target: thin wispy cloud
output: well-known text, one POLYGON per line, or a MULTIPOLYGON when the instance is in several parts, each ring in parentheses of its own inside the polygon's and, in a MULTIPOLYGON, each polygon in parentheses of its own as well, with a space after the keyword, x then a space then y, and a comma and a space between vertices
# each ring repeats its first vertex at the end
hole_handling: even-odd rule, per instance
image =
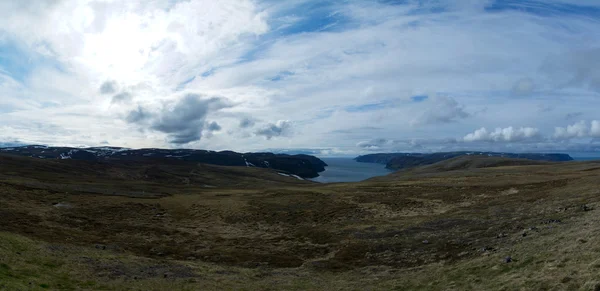
POLYGON ((246 151, 270 149, 319 148, 326 152, 356 153, 378 149, 419 151, 489 147, 519 150, 595 150, 590 145, 600 134, 596 109, 600 106, 600 5, 595 1, 554 0, 548 1, 277 1, 263 0, 117 1, 57 1, 0 1, 0 107, 1 141, 66 145, 109 145, 135 147, 184 147, 246 151))

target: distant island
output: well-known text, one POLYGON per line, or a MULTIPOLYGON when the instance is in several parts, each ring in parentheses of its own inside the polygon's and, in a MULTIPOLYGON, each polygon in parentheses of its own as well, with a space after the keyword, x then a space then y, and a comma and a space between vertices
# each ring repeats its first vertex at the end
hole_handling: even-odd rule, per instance
POLYGON ((488 152, 466 151, 459 152, 422 153, 380 153, 357 156, 354 161, 365 163, 372 163, 385 164, 387 169, 397 170, 433 164, 442 161, 465 155, 511 158, 525 159, 539 161, 552 161, 556 162, 567 161, 571 161, 574 159, 567 154, 561 154, 551 153, 547 154, 541 153, 508 153, 488 152))
POLYGON ((91 161, 119 161, 162 160, 167 161, 174 160, 224 166, 234 166, 268 168, 284 171, 302 178, 313 178, 318 177, 320 172, 324 171, 327 164, 316 157, 302 154, 294 155, 267 153, 239 153, 231 151, 218 151, 183 149, 133 149, 114 147, 73 148, 69 147, 51 147, 40 145, 33 145, 29 146, 0 148, 0 153, 44 159, 67 159, 91 161))

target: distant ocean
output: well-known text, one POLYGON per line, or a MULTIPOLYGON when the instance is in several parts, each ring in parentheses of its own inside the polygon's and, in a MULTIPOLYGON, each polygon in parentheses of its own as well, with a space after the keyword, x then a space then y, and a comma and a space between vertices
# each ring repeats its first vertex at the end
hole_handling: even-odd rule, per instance
MULTIPOLYGON (((384 164, 362 163, 357 162, 350 158, 320 158, 329 165, 324 172, 321 172, 319 177, 313 179, 311 180, 323 183, 346 182, 355 182, 378 176, 383 176, 391 173, 392 171, 386 169, 384 164)), ((600 160, 600 157, 573 156, 574 160, 579 161, 600 160)))
POLYGON ((357 162, 350 158, 320 158, 329 165, 324 172, 321 172, 319 177, 311 180, 324 183, 343 182, 355 182, 364 180, 373 177, 386 175, 392 172, 392 171, 386 169, 384 164, 362 163, 357 162))

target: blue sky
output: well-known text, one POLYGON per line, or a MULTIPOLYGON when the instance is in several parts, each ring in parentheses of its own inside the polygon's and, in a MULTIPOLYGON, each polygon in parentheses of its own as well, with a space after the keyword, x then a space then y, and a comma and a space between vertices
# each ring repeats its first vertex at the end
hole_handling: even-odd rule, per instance
POLYGON ((591 0, 503 1, 479 0, 392 1, 227 0, 87 1, 58 0, 22 2, 0 1, 0 143, 37 143, 53 145, 196 148, 245 151, 309 149, 317 154, 350 155, 369 152, 471 150, 600 152, 600 60, 600 2, 591 0))

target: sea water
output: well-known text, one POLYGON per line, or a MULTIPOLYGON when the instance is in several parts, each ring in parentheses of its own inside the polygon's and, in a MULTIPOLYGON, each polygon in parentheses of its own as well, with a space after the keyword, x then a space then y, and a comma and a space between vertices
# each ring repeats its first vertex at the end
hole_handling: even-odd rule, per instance
MULTIPOLYGON (((351 158, 320 158, 329 165, 324 172, 321 172, 319 177, 312 179, 311 180, 323 183, 348 182, 355 182, 378 176, 383 176, 392 173, 392 171, 385 168, 385 164, 367 163, 360 163, 355 161, 351 158)), ((579 156, 575 155, 573 158, 577 161, 581 161, 600 160, 599 156, 594 157, 592 156, 579 156)))
POLYGON ((324 172, 321 172, 319 177, 313 179, 311 180, 324 183, 345 182, 355 182, 360 181, 377 176, 383 176, 391 173, 392 171, 386 169, 384 164, 366 163, 360 163, 355 161, 351 158, 320 158, 329 165, 324 172))

